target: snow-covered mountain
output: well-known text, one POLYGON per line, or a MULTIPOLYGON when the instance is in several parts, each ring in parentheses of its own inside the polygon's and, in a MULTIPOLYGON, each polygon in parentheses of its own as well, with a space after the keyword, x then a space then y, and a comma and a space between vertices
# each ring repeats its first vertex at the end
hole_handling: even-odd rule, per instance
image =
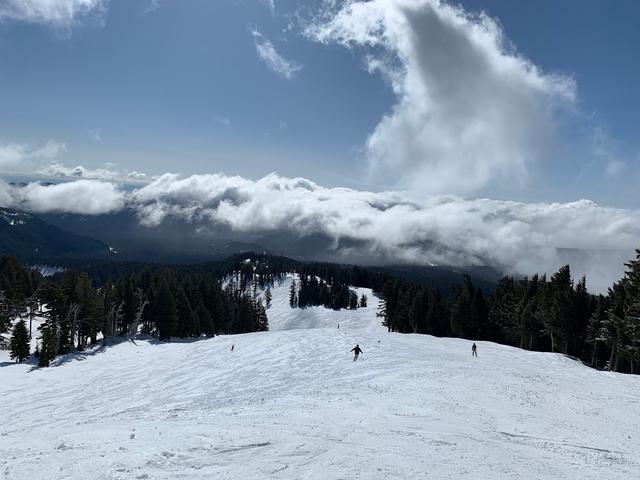
POLYGON ((267 311, 272 331, 179 343, 138 341, 61 359, 58 366, 46 369, 3 363, 0 369, 0 477, 10 480, 36 479, 412 479, 633 479, 640 473, 640 377, 596 371, 562 355, 530 352, 478 341, 478 358, 471 358, 471 341, 387 333, 375 315, 378 301, 370 291, 359 290, 369 297, 368 307, 356 310, 329 311, 323 308, 291 309, 288 303, 289 279, 274 289, 272 305, 267 311), (358 342, 364 355, 355 363, 349 350, 358 342))

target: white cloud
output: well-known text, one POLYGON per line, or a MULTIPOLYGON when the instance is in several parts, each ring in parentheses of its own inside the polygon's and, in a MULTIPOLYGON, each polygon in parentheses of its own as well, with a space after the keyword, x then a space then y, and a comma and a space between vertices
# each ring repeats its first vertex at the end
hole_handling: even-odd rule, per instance
POLYGON ((1 0, 0 5, 0 21, 15 21, 47 25, 57 28, 69 28, 80 21, 92 15, 101 15, 105 10, 109 0, 1 0))
POLYGON ((253 30, 252 33, 258 57, 264 62, 269 69, 287 79, 292 79, 303 67, 303 66, 292 61, 286 59, 277 51, 272 43, 257 30, 253 30))
POLYGON ((143 12, 148 13, 152 13, 159 9, 160 5, 159 0, 150 0, 149 4, 148 5, 143 12))
POLYGON ((625 162, 618 160, 611 160, 606 164, 604 172, 606 176, 611 177, 616 177, 621 175, 627 166, 625 162))
POLYGON ((601 126, 596 126, 593 133, 592 146, 592 152, 596 161, 602 164, 605 177, 617 177, 621 175, 627 166, 626 162, 620 159, 618 152, 619 149, 616 143, 611 137, 606 129, 601 126))
POLYGON ((305 31, 309 38, 324 43, 335 43, 364 50, 367 68, 382 75, 389 81, 397 99, 391 111, 382 118, 367 140, 365 149, 373 180, 386 184, 393 183, 431 193, 474 192, 495 180, 520 181, 526 179, 527 165, 541 154, 553 131, 553 113, 557 106, 573 103, 575 96, 575 83, 564 76, 545 73, 514 50, 497 22, 485 14, 473 15, 456 6, 437 0, 382 0, 362 1, 348 0, 327 2, 329 9, 308 25, 305 31))
POLYGON ((22 144, 11 143, 0 145, 0 168, 4 168, 11 167, 18 165, 27 157, 27 147, 22 144))
POLYGON ((570 258, 563 249, 579 249, 580 253, 572 252, 572 264, 577 274, 588 274, 591 287, 603 290, 622 274, 624 258, 629 258, 640 241, 640 212, 602 207, 585 200, 563 204, 532 204, 484 199, 469 200, 453 196, 434 197, 427 200, 409 201, 406 194, 395 192, 376 193, 340 188, 325 188, 301 178, 289 179, 272 174, 256 181, 221 175, 196 175, 185 178, 167 174, 132 193, 128 205, 136 210, 143 223, 150 226, 160 224, 167 216, 175 216, 197 222, 222 223, 237 231, 255 233, 284 232, 299 236, 322 234, 333 239, 337 255, 366 257, 373 261, 405 262, 461 266, 490 265, 515 273, 553 272, 570 258), (358 253, 342 246, 345 240, 359 241, 358 253))
POLYGON ((403 192, 376 193, 342 188, 326 188, 303 178, 287 178, 272 174, 254 181, 242 177, 217 174, 183 177, 173 174, 165 174, 150 183, 133 190, 102 181, 84 179, 47 187, 33 183, 22 189, 0 182, 0 205, 26 209, 37 212, 56 211, 91 214, 106 213, 128 207, 136 212, 142 224, 153 227, 172 217, 193 222, 194 227, 225 225, 238 232, 257 235, 280 233, 299 237, 321 235, 332 239, 335 259, 350 261, 355 258, 373 263, 402 262, 456 266, 489 265, 514 273, 552 272, 565 263, 570 263, 576 276, 586 274, 591 290, 603 291, 624 272, 623 261, 631 256, 640 243, 640 211, 609 208, 584 200, 568 203, 526 203, 485 199, 466 199, 455 196, 439 196, 418 200, 403 192))
POLYGON ((35 159, 44 159, 49 160, 55 158, 61 153, 66 151, 66 143, 50 140, 40 147, 35 148, 27 144, 21 143, 10 143, 0 144, 0 168, 5 169, 11 169, 23 167, 25 163, 35 159))
POLYGON ((102 140, 101 128, 96 128, 88 130, 88 134, 91 139, 96 142, 101 142, 102 140))
POLYGON ((15 187, 0 180, 0 199, 4 206, 21 209, 37 213, 54 212, 62 212, 95 215, 109 213, 120 210, 124 207, 125 193, 112 183, 92 180, 78 180, 76 181, 51 185, 43 185, 36 182, 30 183, 24 187, 15 187))
POLYGON ((151 178, 146 174, 141 172, 115 169, 115 164, 111 163, 105 164, 104 168, 100 168, 92 169, 79 165, 75 167, 68 167, 61 163, 52 163, 37 170, 37 174, 48 177, 94 179, 109 181, 147 181, 151 178))

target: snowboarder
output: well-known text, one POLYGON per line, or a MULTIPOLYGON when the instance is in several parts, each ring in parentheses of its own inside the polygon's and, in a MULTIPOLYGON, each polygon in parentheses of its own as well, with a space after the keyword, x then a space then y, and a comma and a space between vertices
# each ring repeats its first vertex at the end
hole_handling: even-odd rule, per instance
POLYGON ((478 357, 477 356, 477 347, 475 343, 473 343, 472 348, 472 356, 478 357))
POLYGON ((231 352, 235 351, 234 350, 234 344, 232 344, 231 348, 231 352))
POLYGON ((350 351, 354 352, 354 357, 353 361, 355 361, 357 360, 360 353, 363 353, 362 349, 360 348, 358 344, 350 351))

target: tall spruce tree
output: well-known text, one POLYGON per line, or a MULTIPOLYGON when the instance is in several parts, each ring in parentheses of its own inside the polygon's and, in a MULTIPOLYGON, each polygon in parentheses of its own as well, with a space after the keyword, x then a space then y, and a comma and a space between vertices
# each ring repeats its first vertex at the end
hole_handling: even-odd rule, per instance
POLYGON ((636 258, 625 264, 627 268, 624 284, 626 293, 624 309, 624 337, 625 341, 621 348, 621 355, 629 362, 630 372, 635 374, 640 362, 640 249, 636 249, 636 258))
POLYGON ((292 308, 294 308, 298 306, 298 298, 296 294, 296 281, 292 280, 289 291, 289 303, 292 308))
POLYGON ((57 353, 56 348, 56 335, 52 326, 46 322, 40 326, 40 348, 38 358, 38 365, 41 367, 48 367, 53 359, 55 358, 57 353))
POLYGON ((28 359, 30 354, 30 349, 28 329, 24 320, 19 320, 13 327, 10 343, 10 358, 14 360, 18 363, 22 363, 28 359))
POLYGON ((175 302, 167 281, 164 281, 161 285, 154 310, 156 326, 159 340, 164 341, 169 341, 174 333, 177 325, 177 314, 175 302))
POLYGON ((268 287, 265 292, 265 304, 266 308, 269 308, 271 306, 272 298, 272 294, 271 289, 272 288, 268 287))

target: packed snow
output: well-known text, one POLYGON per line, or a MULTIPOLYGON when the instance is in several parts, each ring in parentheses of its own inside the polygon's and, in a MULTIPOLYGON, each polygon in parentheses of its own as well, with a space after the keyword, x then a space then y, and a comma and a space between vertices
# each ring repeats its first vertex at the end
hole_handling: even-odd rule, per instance
POLYGON ((632 479, 640 475, 640 377, 595 371, 563 355, 530 352, 478 341, 478 358, 471 358, 471 341, 387 333, 376 317, 377 299, 368 289, 369 307, 356 310, 329 311, 323 308, 291 309, 288 303, 289 279, 273 291, 273 304, 267 311, 272 331, 170 344, 139 340, 62 358, 55 367, 41 369, 3 362, 0 371, 0 477, 11 480, 32 479, 397 479, 632 479), (350 350, 359 342, 364 354, 354 363, 350 350))

